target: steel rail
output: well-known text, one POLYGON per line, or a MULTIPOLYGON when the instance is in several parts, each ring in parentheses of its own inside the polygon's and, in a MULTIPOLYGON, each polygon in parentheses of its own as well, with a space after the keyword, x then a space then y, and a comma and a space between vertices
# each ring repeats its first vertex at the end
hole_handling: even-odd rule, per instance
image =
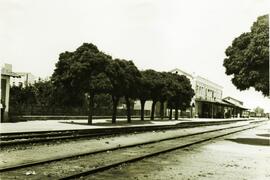
MULTIPOLYGON (((137 143, 130 145, 123 146, 119 146, 97 151, 86 153, 82 153, 66 156, 55 158, 44 160, 26 163, 12 166, 0 168, 0 172, 4 172, 18 169, 22 168, 29 167, 37 165, 64 160, 72 158, 79 157, 96 154, 108 151, 112 151, 120 149, 128 148, 133 147, 144 145, 151 144, 159 142, 182 138, 192 136, 203 134, 220 131, 223 130, 238 128, 242 127, 251 126, 248 124, 244 124, 246 125, 239 125, 230 127, 220 128, 212 130, 195 133, 191 133, 189 134, 172 137, 166 138, 159 140, 155 140, 147 142, 137 143)), ((251 127, 254 128, 255 128, 255 126, 251 127)), ((258 124, 256 127, 259 126, 258 124)))
POLYGON ((109 135, 116 135, 134 133, 140 133, 152 131, 171 130, 176 129, 187 128, 191 128, 205 126, 209 126, 227 124, 232 123, 237 121, 230 122, 232 121, 221 121, 217 122, 215 121, 213 122, 206 122, 184 123, 180 123, 176 125, 170 125, 148 126, 130 127, 114 128, 94 129, 72 130, 50 131, 32 132, 28 132, 19 134, 19 133, 9 135, 5 134, 0 136, 1 141, 0 144, 2 147, 12 145, 35 143, 47 142, 54 140, 60 140, 75 139, 91 137, 91 138, 109 135))
MULTIPOLYGON (((75 133, 79 131, 80 132, 86 132, 95 130, 97 131, 101 129, 89 129, 85 128, 87 129, 72 129, 58 130, 54 130, 36 131, 18 132, 10 132, 0 133, 0 138, 5 137, 13 136, 13 137, 25 135, 38 134, 44 134, 46 135, 48 133, 75 133)), ((188 122, 182 122, 180 120, 178 124, 175 125, 184 124, 184 125, 191 124, 198 124, 196 125, 210 124, 229 123, 231 123, 243 121, 253 121, 256 119, 237 119, 233 120, 215 121, 200 121, 192 122, 194 121, 188 122)), ((148 126, 142 125, 144 126, 137 126, 131 128, 139 128, 138 129, 145 126, 146 127, 153 127, 172 126, 176 126, 174 125, 152 125, 148 126)), ((102 129, 111 130, 117 128, 130 128, 132 127, 107 127, 109 128, 104 128, 102 129)), ((114 125, 113 123, 112 125, 114 125)), ((117 125, 116 123, 115 125, 117 125)))
MULTIPOLYGON (((233 134, 247 130, 255 128, 262 125, 254 125, 254 126, 246 128, 231 132, 227 133, 200 140, 191 143, 187 143, 187 144, 174 147, 161 150, 156 152, 150 153, 137 157, 124 160, 106 165, 101 166, 88 170, 70 175, 60 178, 60 180, 66 180, 70 179, 81 178, 81 177, 93 174, 114 168, 124 164, 128 164, 136 162, 146 158, 154 157, 155 156, 166 153, 176 150, 188 147, 194 145, 202 143, 218 138, 233 134)), ((230 129, 234 129, 232 128, 227 128, 230 129)))

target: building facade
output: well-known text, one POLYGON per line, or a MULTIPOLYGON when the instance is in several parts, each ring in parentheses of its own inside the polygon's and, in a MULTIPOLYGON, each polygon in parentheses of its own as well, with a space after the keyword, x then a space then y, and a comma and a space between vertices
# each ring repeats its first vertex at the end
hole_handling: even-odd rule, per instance
POLYGON ((222 106, 224 104, 222 100, 222 93, 223 87, 207 79, 200 76, 192 75, 181 70, 177 68, 172 70, 169 72, 175 73, 181 75, 185 75, 190 81, 195 94, 191 102, 191 106, 187 111, 189 115, 188 114, 189 117, 208 118, 214 118, 223 117, 222 106))
POLYGON ((19 75, 13 72, 12 71, 12 65, 8 64, 4 64, 2 68, 1 66, 1 101, 0 106, 1 110, 1 114, 0 116, 1 122, 6 122, 8 121, 9 103, 10 84, 10 80, 13 76, 13 78, 17 78, 20 77, 19 75))

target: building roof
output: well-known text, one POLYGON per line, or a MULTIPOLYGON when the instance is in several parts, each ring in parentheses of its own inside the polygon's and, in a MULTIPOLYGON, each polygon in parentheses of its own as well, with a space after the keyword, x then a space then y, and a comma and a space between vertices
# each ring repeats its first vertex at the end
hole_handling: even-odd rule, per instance
POLYGON ((3 68, 2 66, 1 69, 1 75, 6 76, 15 77, 19 77, 21 76, 16 73, 12 72, 12 65, 10 64, 4 64, 3 68))
POLYGON ((230 102, 236 102, 240 104, 241 105, 243 105, 243 102, 234 98, 233 98, 229 96, 226 97, 222 99, 229 101, 230 102))
POLYGON ((18 77, 16 78, 22 77, 16 73, 12 72, 5 72, 1 71, 1 75, 13 77, 18 77))
MULTIPOLYGON (((224 98, 223 101, 227 103, 237 107, 244 110, 248 110, 249 108, 244 107, 242 104, 233 102, 234 101, 230 101, 224 98)), ((240 100, 240 102, 241 102, 241 101, 240 100)))
POLYGON ((181 72, 178 74, 182 74, 190 77, 192 78, 194 77, 190 74, 180 69, 176 68, 168 72, 176 72, 174 71, 179 72, 181 72))
POLYGON ((244 107, 244 106, 232 103, 227 101, 223 99, 222 100, 218 99, 212 100, 208 100, 200 98, 197 98, 194 100, 198 101, 211 103, 218 104, 231 107, 237 107, 244 110, 248 110, 248 108, 244 107))
POLYGON ((232 106, 232 105, 225 102, 219 99, 212 100, 206 99, 208 100, 201 98, 196 98, 195 100, 197 101, 206 102, 218 104, 228 106, 232 106))

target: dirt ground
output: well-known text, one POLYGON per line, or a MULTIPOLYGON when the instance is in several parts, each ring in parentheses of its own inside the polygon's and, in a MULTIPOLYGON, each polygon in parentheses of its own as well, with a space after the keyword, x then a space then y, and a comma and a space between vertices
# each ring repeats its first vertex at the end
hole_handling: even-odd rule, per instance
POLYGON ((130 164, 116 168, 100 173, 83 178, 86 179, 137 179, 141 180, 158 179, 162 180, 167 179, 182 179, 187 180, 204 179, 235 180, 233 179, 252 180, 262 180, 270 179, 270 124, 268 121, 268 124, 255 129, 224 137, 202 144, 164 154, 157 157, 149 158, 136 163, 130 164))
MULTIPOLYGON (((267 126, 261 126, 259 129, 248 131, 231 136, 227 136, 223 139, 216 140, 211 142, 176 151, 153 158, 149 158, 133 164, 121 166, 117 168, 87 177, 83 177, 83 179, 258 179, 266 179, 270 177, 269 167, 263 164, 270 164, 270 147, 266 140, 269 140, 269 122, 267 126)), ((75 150, 80 151, 93 150, 97 148, 106 148, 121 145, 121 146, 140 141, 147 141, 154 139, 165 137, 173 137, 177 135, 186 134, 202 131, 210 130, 216 127, 200 127, 196 128, 173 130, 168 131, 150 132, 139 134, 132 134, 119 137, 115 137, 69 142, 52 145, 44 145, 32 146, 31 148, 23 150, 1 151, 0 158, 3 164, 18 163, 25 159, 30 161, 41 158, 55 156, 59 153, 75 153, 75 150)), ((139 146, 132 149, 122 149, 115 151, 108 151, 95 155, 64 160, 46 164, 35 167, 31 167, 13 172, 2 173, 0 176, 4 179, 58 179, 64 174, 72 174, 75 172, 80 172, 112 162, 142 154, 147 150, 150 152, 158 147, 151 144, 147 148, 139 146), (35 174, 27 175, 28 172, 35 172, 35 174)), ((178 142, 185 143, 184 137, 178 142)), ((221 125, 226 127, 231 125, 221 125)), ((201 138, 202 135, 197 135, 201 138)))
POLYGON ((239 122, 233 124, 214 126, 201 127, 182 129, 178 129, 166 131, 157 131, 141 133, 130 134, 112 137, 106 137, 90 139, 79 140, 67 142, 62 142, 60 141, 54 144, 43 144, 32 145, 22 149, 21 147, 9 149, 0 149, 0 167, 4 167, 32 162, 40 161, 49 159, 62 157, 91 152, 94 152, 102 150, 106 150, 120 146, 124 146, 157 140, 172 137, 189 134, 216 129, 217 128, 222 128, 246 124, 246 122, 239 122))

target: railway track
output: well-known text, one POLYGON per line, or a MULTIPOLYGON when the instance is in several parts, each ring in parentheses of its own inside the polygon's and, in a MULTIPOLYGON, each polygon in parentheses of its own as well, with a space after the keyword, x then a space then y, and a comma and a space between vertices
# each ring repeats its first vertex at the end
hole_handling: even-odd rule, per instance
POLYGON ((176 125, 169 125, 151 126, 129 127, 113 128, 93 129, 71 130, 49 131, 32 132, 14 133, 1 133, 0 136, 1 141, 0 143, 1 147, 15 145, 27 144, 32 143, 37 143, 57 141, 62 140, 86 138, 92 138, 105 136, 125 134, 134 133, 139 133, 151 131, 157 131, 175 129, 184 128, 188 128, 204 126, 227 124, 237 122, 237 121, 219 122, 221 121, 207 122, 192 122, 180 123, 176 125))
MULTIPOLYGON (((107 136, 126 134, 135 133, 140 133, 152 131, 160 131, 173 129, 188 128, 204 126, 209 126, 226 124, 233 123, 241 121, 246 121, 248 120, 237 120, 232 121, 223 121, 201 122, 188 122, 180 123, 176 125, 170 125, 148 126, 127 127, 115 128, 89 129, 69 130, 44 131, 32 132, 26 132, 4 133, 0 133, 0 143, 1 147, 16 145, 20 145, 24 144, 26 145, 32 143, 40 143, 57 141, 62 140, 70 140, 86 138, 91 138, 107 136)), ((249 121, 252 120, 254 119, 249 119, 249 121)))
POLYGON ((74 179, 93 174, 99 172, 128 163, 131 163, 149 157, 153 157, 160 154, 183 148, 196 144, 202 143, 210 140, 257 127, 263 124, 263 122, 257 122, 243 125, 231 126, 224 128, 218 128, 213 130, 207 131, 167 138, 160 140, 143 143, 139 143, 126 146, 122 146, 95 152, 71 156, 68 157, 51 159, 46 161, 32 162, 4 168, 0 168, 1 177, 5 179, 12 179, 15 177, 19 178, 24 176, 28 179, 74 179), (26 176, 25 173, 30 171, 34 172, 34 175, 26 176))

